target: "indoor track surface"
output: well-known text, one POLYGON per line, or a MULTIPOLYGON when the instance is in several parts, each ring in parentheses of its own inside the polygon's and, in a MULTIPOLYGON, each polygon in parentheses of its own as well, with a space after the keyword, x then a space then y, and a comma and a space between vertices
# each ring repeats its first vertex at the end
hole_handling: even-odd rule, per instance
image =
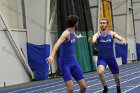
MULTIPOLYGON (((66 88, 64 83, 62 79, 63 78, 54 78, 56 79, 52 79, 40 81, 36 81, 29 83, 17 85, 16 86, 4 87, 0 88, 0 93, 66 93, 66 88)), ((121 81, 121 85, 122 93, 140 93, 140 62, 134 62, 121 66, 119 66, 120 70, 121 81)), ((93 71, 95 72, 84 73, 85 78, 87 85, 87 92, 85 93, 102 93, 102 86, 99 80, 99 78, 97 72, 98 71, 93 71)), ((105 73, 106 73, 107 82, 109 89, 108 93, 116 93, 116 87, 114 79, 110 71, 110 70, 107 69, 105 73)), ((74 81, 74 93, 79 93, 79 87, 76 81, 74 81)))

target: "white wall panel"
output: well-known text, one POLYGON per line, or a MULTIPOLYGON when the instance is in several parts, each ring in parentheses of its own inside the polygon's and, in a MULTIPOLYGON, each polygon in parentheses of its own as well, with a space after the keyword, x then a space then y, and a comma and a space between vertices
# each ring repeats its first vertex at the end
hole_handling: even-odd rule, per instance
POLYGON ((89 5, 92 6, 98 6, 98 1, 100 0, 89 0, 89 5))
POLYGON ((28 36, 28 42, 30 43, 37 44, 41 45, 39 44, 44 44, 45 42, 45 37, 46 25, 45 21, 46 23, 46 9, 45 4, 46 6, 46 0, 25 0, 25 4, 26 16, 27 32, 28 36))
POLYGON ((140 43, 140 0, 133 0, 134 4, 133 2, 133 7, 134 11, 133 9, 134 18, 135 28, 136 39, 136 43, 140 43))
POLYGON ((114 25, 114 31, 118 33, 120 35, 124 37, 126 36, 126 24, 127 20, 126 19, 126 15, 121 15, 123 16, 115 16, 113 17, 114 25))
POLYGON ((135 28, 136 38, 136 42, 139 43, 140 43, 140 21, 135 21, 135 28))
POLYGON ((17 5, 16 0, 7 0, 9 1, 5 0, 1 0, 0 5, 0 10, 2 14, 3 14, 5 18, 7 23, 8 23, 9 27, 13 29, 17 29, 18 27, 18 21, 17 14, 18 16, 17 5))
MULTIPOLYGON (((0 38, 1 36, 0 45, 0 87, 3 87, 4 85, 4 81, 6 84, 6 86, 11 85, 12 85, 28 82, 30 81, 30 78, 29 78, 25 69, 18 58, 9 41, 6 36, 5 32, 4 31, 0 31, 0 38)), ((14 32, 15 41, 19 43, 19 46, 23 48, 24 51, 26 51, 25 48, 26 43, 25 41, 23 42, 21 41, 26 40, 26 33, 24 32, 14 32)))
POLYGON ((91 15, 93 24, 94 32, 97 32, 98 31, 97 26, 98 28, 98 23, 97 25, 98 21, 98 7, 94 7, 96 8, 91 8, 91 15))
POLYGON ((110 0, 112 1, 112 5, 113 15, 124 14, 125 14, 127 13, 126 9, 127 11, 127 2, 126 1, 128 0, 110 0))

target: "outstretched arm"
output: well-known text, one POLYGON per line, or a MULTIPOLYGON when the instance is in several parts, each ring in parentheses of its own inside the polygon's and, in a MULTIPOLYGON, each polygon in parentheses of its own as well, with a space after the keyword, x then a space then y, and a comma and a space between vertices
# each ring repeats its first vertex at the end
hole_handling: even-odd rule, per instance
POLYGON ((74 33, 76 39, 81 39, 85 37, 85 36, 80 35, 82 34, 78 35, 77 35, 74 33))
POLYGON ((54 56, 57 51, 59 47, 66 39, 66 37, 67 39, 70 34, 68 31, 64 31, 61 36, 57 41, 55 44, 49 57, 46 59, 47 63, 52 63, 54 60, 54 56))
POLYGON ((98 37, 98 33, 96 33, 92 36, 94 37, 92 38, 89 37, 88 41, 90 42, 88 43, 95 43, 97 41, 98 37))
POLYGON ((113 33, 113 37, 120 41, 122 45, 126 45, 126 41, 123 37, 119 36, 116 32, 111 32, 113 33))

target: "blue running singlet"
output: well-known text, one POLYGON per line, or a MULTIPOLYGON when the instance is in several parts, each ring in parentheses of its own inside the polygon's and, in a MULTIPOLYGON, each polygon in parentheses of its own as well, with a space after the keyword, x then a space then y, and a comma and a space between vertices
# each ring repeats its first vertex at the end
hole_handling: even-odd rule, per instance
MULTIPOLYGON (((74 57, 75 55, 75 37, 73 33, 70 33, 70 40, 66 42, 63 42, 60 47, 60 53, 61 51, 60 56, 63 57, 74 57)), ((65 31, 67 31, 66 29, 65 31)))
POLYGON ((113 42, 114 42, 112 37, 110 31, 108 31, 106 36, 104 36, 100 33, 102 32, 98 32, 98 37, 97 44, 99 49, 98 53, 98 57, 101 58, 114 58, 114 53, 113 46, 113 42))
POLYGON ((114 74, 118 74, 119 72, 119 68, 114 55, 113 44, 114 40, 113 42, 113 37, 111 35, 110 31, 108 31, 106 36, 104 36, 100 33, 102 32, 98 32, 98 37, 97 44, 99 49, 98 54, 98 59, 97 66, 102 65, 106 68, 107 64, 108 65, 113 75, 114 74))
MULTIPOLYGON (((80 67, 75 57, 75 35, 72 33, 70 33, 70 40, 66 42, 63 42, 60 47, 60 56, 58 61, 60 73, 62 76, 65 82, 71 80, 72 80, 72 75, 73 77, 76 81, 78 81, 84 78, 83 73, 83 72, 80 67)), ((69 30, 64 30, 67 31, 69 30)))

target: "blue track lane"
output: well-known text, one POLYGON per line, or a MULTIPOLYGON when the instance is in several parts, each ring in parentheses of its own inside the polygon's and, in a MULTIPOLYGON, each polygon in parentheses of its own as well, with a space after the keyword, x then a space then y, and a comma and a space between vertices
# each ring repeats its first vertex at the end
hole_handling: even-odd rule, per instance
MULTIPOLYGON (((1 88, 0 89, 0 93, 66 93, 66 88, 63 80, 61 79, 63 78, 59 78, 55 79, 42 81, 35 81, 38 83, 33 84, 27 83, 26 86, 19 87, 1 88)), ((139 93, 140 91, 140 62, 136 62, 129 64, 118 67, 120 68, 121 84, 122 93, 139 93)), ((86 73, 84 74, 87 85, 87 92, 85 93, 102 93, 102 86, 99 80, 99 78, 97 72, 95 71, 96 72, 92 72, 86 73)), ((110 70, 107 69, 105 73, 106 73, 107 82, 109 89, 108 93, 116 93, 116 87, 115 82, 113 76, 110 71, 110 70)), ((74 81, 74 93, 79 93, 79 87, 76 81, 74 81)))

